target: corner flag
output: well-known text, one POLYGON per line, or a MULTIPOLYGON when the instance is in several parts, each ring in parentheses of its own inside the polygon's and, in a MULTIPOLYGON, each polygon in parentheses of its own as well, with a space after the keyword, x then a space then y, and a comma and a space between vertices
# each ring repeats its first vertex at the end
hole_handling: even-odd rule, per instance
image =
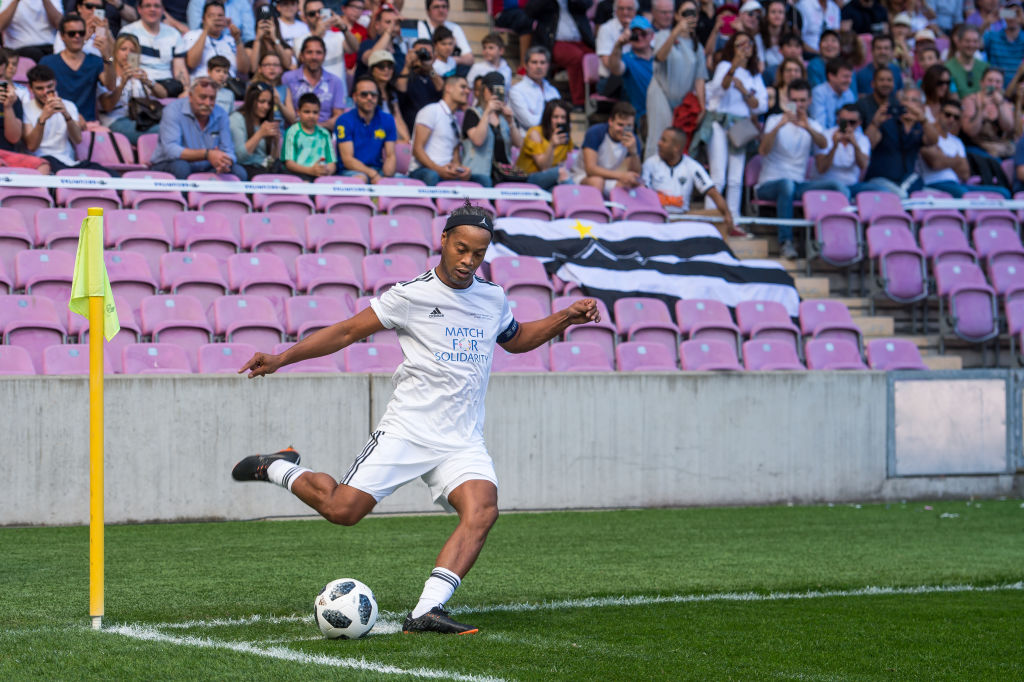
POLYGON ((108 342, 120 329, 117 313, 103 257, 103 226, 102 209, 89 209, 88 217, 82 223, 73 276, 71 298, 68 306, 71 311, 88 318, 89 314, 89 297, 103 297, 103 335, 108 342))

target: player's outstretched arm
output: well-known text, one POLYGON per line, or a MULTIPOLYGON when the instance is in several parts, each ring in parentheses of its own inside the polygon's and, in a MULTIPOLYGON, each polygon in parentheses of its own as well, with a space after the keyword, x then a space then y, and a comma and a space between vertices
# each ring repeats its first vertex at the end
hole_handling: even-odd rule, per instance
POLYGON ((253 378, 274 373, 283 366, 316 357, 332 354, 385 328, 371 308, 366 308, 353 317, 317 331, 296 343, 280 354, 256 353, 237 373, 248 373, 248 377, 253 378))
POLYGON ((511 353, 524 353, 536 348, 562 333, 569 327, 573 325, 599 321, 600 317, 596 301, 588 298, 576 301, 571 306, 540 320, 522 323, 517 333, 511 340, 500 344, 505 350, 511 353))

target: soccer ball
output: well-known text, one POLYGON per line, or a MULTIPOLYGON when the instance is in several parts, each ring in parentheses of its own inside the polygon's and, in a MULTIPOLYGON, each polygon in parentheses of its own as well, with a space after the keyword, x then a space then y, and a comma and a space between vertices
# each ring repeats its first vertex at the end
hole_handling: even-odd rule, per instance
POLYGON ((378 614, 378 606, 372 591, 363 582, 350 578, 342 578, 330 582, 323 588, 314 601, 314 613, 317 624, 324 635, 329 639, 356 639, 366 634, 375 624, 378 614))

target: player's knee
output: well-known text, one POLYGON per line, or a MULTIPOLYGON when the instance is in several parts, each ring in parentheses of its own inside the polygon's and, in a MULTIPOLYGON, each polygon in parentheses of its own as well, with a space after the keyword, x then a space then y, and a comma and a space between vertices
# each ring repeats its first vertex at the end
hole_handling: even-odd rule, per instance
POLYGON ((334 505, 323 511, 323 515, 328 521, 334 524, 344 526, 352 526, 358 523, 366 514, 361 510, 349 505, 334 505))
POLYGON ((488 532, 496 522, 499 514, 497 505, 493 504, 486 504, 475 508, 468 516, 467 521, 472 528, 484 533, 488 532))

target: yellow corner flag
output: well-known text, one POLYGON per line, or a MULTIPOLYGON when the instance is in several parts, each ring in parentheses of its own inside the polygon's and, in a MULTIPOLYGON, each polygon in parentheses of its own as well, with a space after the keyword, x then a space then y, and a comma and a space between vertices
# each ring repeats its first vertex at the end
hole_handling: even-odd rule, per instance
POLYGON ((103 226, 102 209, 89 208, 87 218, 82 222, 73 277, 71 297, 68 307, 71 311, 88 318, 89 314, 89 297, 103 297, 103 335, 109 342, 120 329, 116 308, 103 257, 103 226))

